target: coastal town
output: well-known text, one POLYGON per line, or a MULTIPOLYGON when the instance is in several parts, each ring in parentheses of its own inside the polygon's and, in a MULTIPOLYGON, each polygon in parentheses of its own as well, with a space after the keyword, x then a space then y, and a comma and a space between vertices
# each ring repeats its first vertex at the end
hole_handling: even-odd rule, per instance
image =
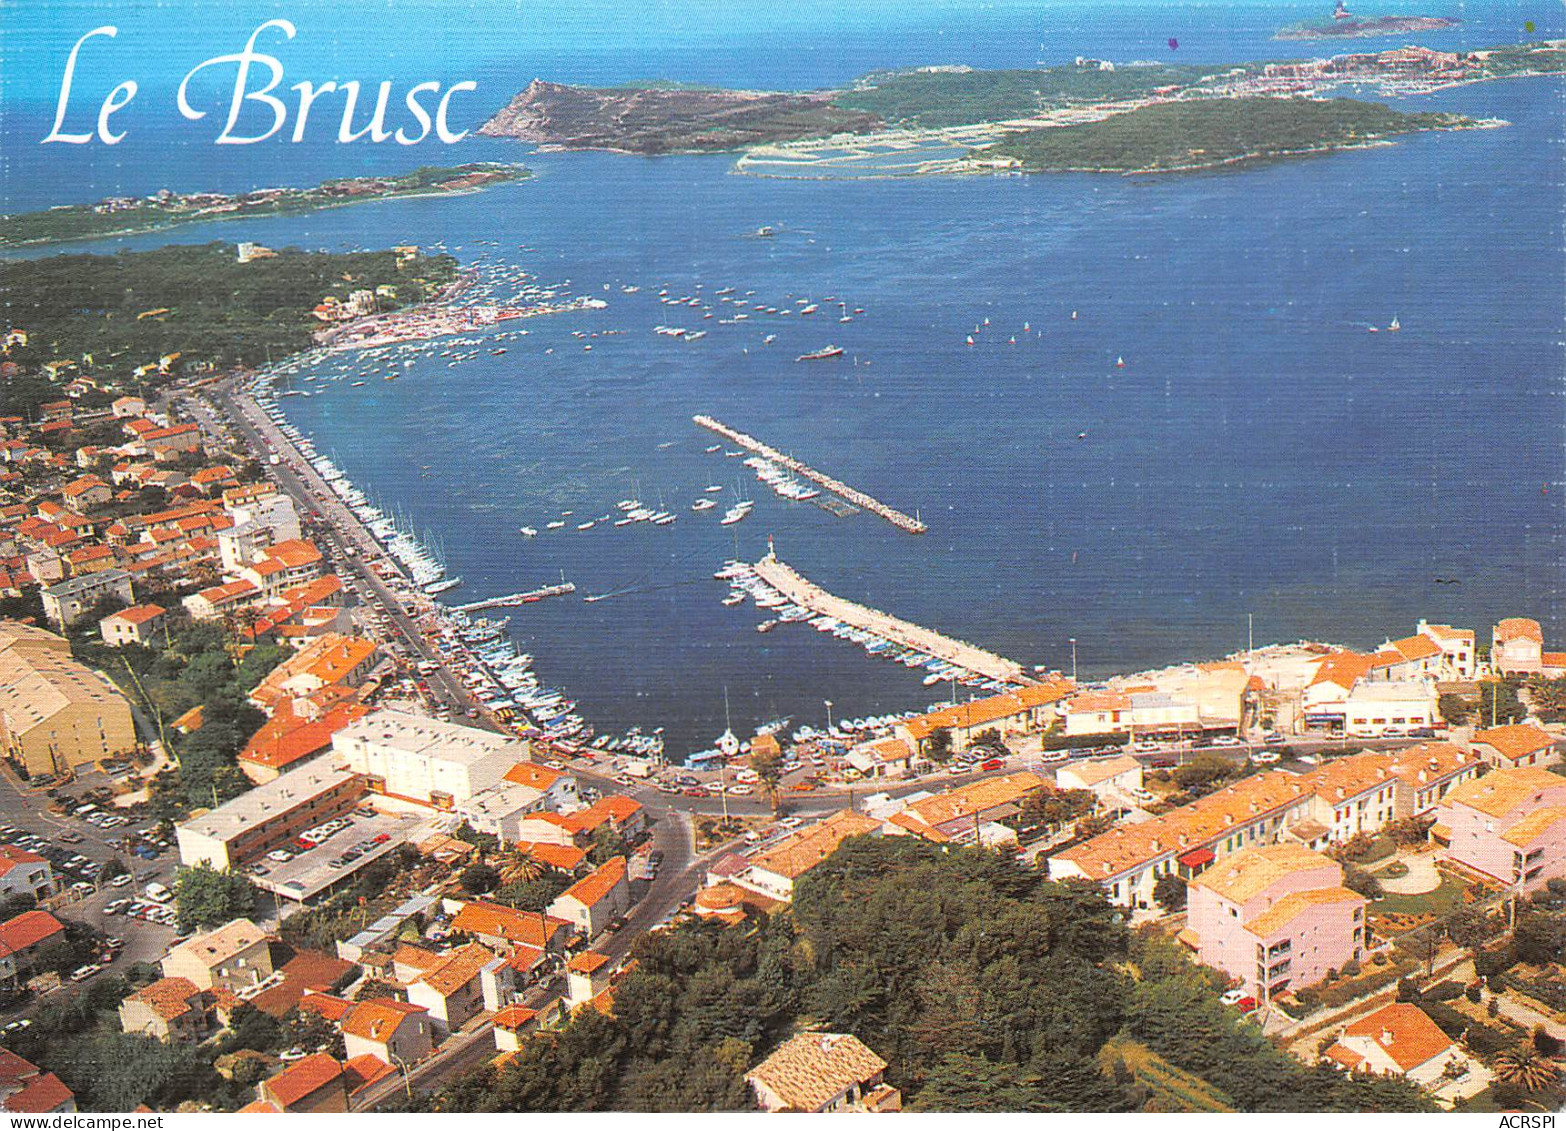
MULTIPOLYGON (((773 558, 719 572, 764 607, 804 608, 836 635, 855 634, 948 667, 949 699, 891 715, 719 736, 712 750, 681 763, 650 742, 608 739, 545 696, 497 623, 439 604, 440 580, 393 524, 366 523, 343 476, 255 397, 248 374, 192 372, 145 396, 77 375, 32 414, 1 419, 0 723, 7 801, 3 848, 4 1110, 74 1111, 82 1044, 117 1038, 126 1057, 166 1048, 211 1085, 186 1092, 154 1075, 108 1102, 282 1112, 383 1110, 440 1094, 606 1017, 665 935, 690 930, 750 933, 781 917, 855 844, 978 853, 1095 898, 1125 927, 1211 972, 1218 1007, 1305 1067, 1404 1080, 1430 1103, 1452 1109, 1546 1094, 1566 1030, 1559 975, 1566 896, 1566 657, 1525 614, 1486 627, 1431 623, 1366 627, 1376 648, 1296 641, 1094 681, 1015 664, 819 591, 773 558)), ((851 1032, 804 1031, 754 1048, 739 1072, 751 1104, 769 1110, 899 1110, 898 1063, 851 1032)))
MULTIPOLYGON (((349 47, 390 45, 372 105, 356 80, 293 84, 250 45, 188 73, 161 124, 149 90, 121 150, 110 117, 136 93, 127 80, 102 102, 97 131, 43 164, 12 142, 37 77, 8 38, 0 221, 0 1116, 73 1127, 76 1114, 1454 1113, 1551 1128, 1566 1105, 1566 638, 1560 608, 1559 13, 1461 17, 1170 5, 1152 21, 1022 6, 797 6, 740 34, 679 6, 349 13, 321 9, 311 30, 331 65, 353 74, 349 47), (193 157, 177 128, 211 102, 208 66, 236 79, 224 137, 270 108, 276 145, 193 157), (430 142, 385 128, 391 90, 429 134, 428 73, 472 74, 469 128, 430 142)), ((161 62, 169 7, 114 16, 161 62)), ((53 132, 102 76, 73 51, 53 132)), ((182 29, 170 59, 228 32, 228 14, 182 29)))

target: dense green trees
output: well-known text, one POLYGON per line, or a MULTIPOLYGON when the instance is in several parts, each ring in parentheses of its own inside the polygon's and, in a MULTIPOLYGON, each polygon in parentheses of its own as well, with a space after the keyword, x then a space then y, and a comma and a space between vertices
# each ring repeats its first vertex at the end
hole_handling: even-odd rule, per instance
POLYGON ((215 869, 203 861, 194 867, 182 869, 175 880, 175 895, 178 921, 181 931, 222 926, 236 918, 253 916, 256 906, 256 890, 245 876, 238 872, 215 869))
POLYGON ((1449 128, 1464 121, 1456 116, 1434 113, 1405 113, 1377 104, 1348 99, 1313 100, 1256 97, 1190 100, 1155 104, 1093 122, 1063 127, 1042 128, 1010 135, 994 147, 978 151, 980 157, 1016 157, 1025 169, 1036 171, 1148 171, 1208 166, 1238 159, 1273 157, 1289 153, 1350 145, 1424 129, 1449 128))
MULTIPOLYGON (((286 249, 273 258, 238 264, 234 245, 216 242, 202 245, 170 245, 147 251, 123 251, 113 255, 64 255, 0 262, 0 294, 9 324, 29 332, 29 345, 12 349, 9 359, 28 369, 58 359, 76 360, 97 374, 129 379, 133 369, 178 352, 177 367, 197 360, 219 366, 237 364, 258 365, 308 347, 318 324, 309 313, 328 294, 344 300, 353 290, 392 286, 397 292, 388 305, 400 306, 425 300, 455 279, 456 261, 449 256, 422 258, 400 268, 395 252, 333 254, 286 249)), ((7 398, 13 412, 29 406, 16 403, 23 392, 52 400, 47 387, 12 387, 7 398)))

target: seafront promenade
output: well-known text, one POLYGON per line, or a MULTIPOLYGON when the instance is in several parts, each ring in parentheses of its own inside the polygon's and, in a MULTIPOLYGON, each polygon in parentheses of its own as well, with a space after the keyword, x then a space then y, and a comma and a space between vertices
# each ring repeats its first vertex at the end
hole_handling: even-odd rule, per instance
POLYGON ((902 646, 933 657, 986 678, 1009 684, 1034 683, 1019 663, 883 612, 834 596, 770 554, 753 566, 756 576, 792 602, 817 614, 827 616, 902 646))
POLYGON ((775 449, 768 445, 709 416, 699 414, 692 417, 696 424, 711 431, 737 445, 812 481, 858 507, 875 514, 910 534, 924 534, 928 528, 921 520, 887 505, 867 494, 849 486, 802 462, 775 449))

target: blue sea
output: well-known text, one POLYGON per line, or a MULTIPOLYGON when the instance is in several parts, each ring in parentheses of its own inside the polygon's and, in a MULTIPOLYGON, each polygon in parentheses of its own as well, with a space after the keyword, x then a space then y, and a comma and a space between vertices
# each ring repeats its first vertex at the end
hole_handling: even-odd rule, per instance
MULTIPOLYGON (((1245 645, 1248 614, 1258 642, 1310 638, 1367 646, 1411 632, 1418 616, 1480 629, 1509 614, 1539 618, 1552 645, 1566 646, 1563 588, 1563 83, 1552 78, 1488 82, 1398 104, 1506 120, 1507 128, 1414 136, 1398 145, 1237 171, 1167 178, 1064 176, 808 181, 734 176, 731 156, 647 158, 551 153, 475 136, 455 146, 334 145, 328 118, 299 145, 212 146, 225 100, 212 83, 196 85, 205 120, 184 121, 173 107, 178 80, 198 61, 237 50, 263 18, 291 19, 298 37, 264 39, 287 67, 283 82, 343 80, 479 84, 453 104, 472 127, 533 78, 603 84, 659 79, 759 88, 833 87, 875 68, 952 63, 994 68, 1100 57, 1215 62, 1397 46, 1401 38, 1328 45, 1272 42, 1277 27, 1321 14, 1319 4, 823 3, 323 4, 12 4, 0 30, 0 208, 16 210, 166 188, 231 190, 456 160, 525 159, 537 178, 480 195, 374 204, 297 217, 231 222, 88 246, 95 251, 217 239, 320 248, 442 242, 467 263, 515 266, 608 306, 528 321, 529 334, 453 368, 432 352, 393 381, 339 382, 286 402, 288 414, 363 487, 439 542, 467 600, 567 578, 604 601, 551 600, 513 612, 512 635, 599 729, 667 727, 671 754, 705 747, 723 727, 726 688, 736 730, 781 715, 805 722, 922 706, 934 697, 914 673, 799 625, 758 635, 754 608, 723 608, 713 572, 726 558, 776 552, 824 587, 1027 662, 1069 668, 1072 638, 1084 678, 1227 653, 1245 645), (689 418, 704 411, 926 520, 930 533, 914 538, 865 513, 845 518, 773 496, 689 418), (120 28, 83 46, 70 127, 90 129, 90 109, 116 81, 139 80, 117 147, 43 145, 70 44, 102 23, 120 28), (730 288, 778 309, 817 301, 818 314, 721 325, 657 300, 730 288), (573 528, 634 493, 682 513, 673 527, 573 528), (688 508, 708 484, 754 496, 756 513, 732 528, 688 508), (796 364, 796 355, 832 342, 846 350, 836 362, 796 364), (690 344, 652 333, 658 323, 710 331, 690 344), (569 511, 566 529, 519 535, 569 511), (1367 333, 1397 316, 1401 334, 1367 333)), ((1566 35, 1559 5, 1398 4, 1376 11, 1461 15, 1460 27, 1410 40, 1447 50, 1566 35)))

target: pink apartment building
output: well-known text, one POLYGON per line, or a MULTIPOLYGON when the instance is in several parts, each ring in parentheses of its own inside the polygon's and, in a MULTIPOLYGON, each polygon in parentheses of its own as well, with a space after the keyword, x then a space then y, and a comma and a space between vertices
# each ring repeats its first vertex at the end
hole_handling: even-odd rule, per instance
POLYGON ((1444 847, 1444 856, 1456 865, 1506 886, 1521 882, 1525 892, 1541 886, 1550 878, 1566 875, 1566 779, 1540 767, 1525 766, 1495 771, 1452 789, 1442 801, 1430 837, 1444 847))
POLYGON ((1195 951, 1199 961, 1232 975, 1257 999, 1321 982, 1327 972, 1363 955, 1365 899, 1344 887, 1342 866, 1328 857, 1295 844, 1278 844, 1239 851, 1222 859, 1189 883, 1188 925, 1179 939, 1195 951))

